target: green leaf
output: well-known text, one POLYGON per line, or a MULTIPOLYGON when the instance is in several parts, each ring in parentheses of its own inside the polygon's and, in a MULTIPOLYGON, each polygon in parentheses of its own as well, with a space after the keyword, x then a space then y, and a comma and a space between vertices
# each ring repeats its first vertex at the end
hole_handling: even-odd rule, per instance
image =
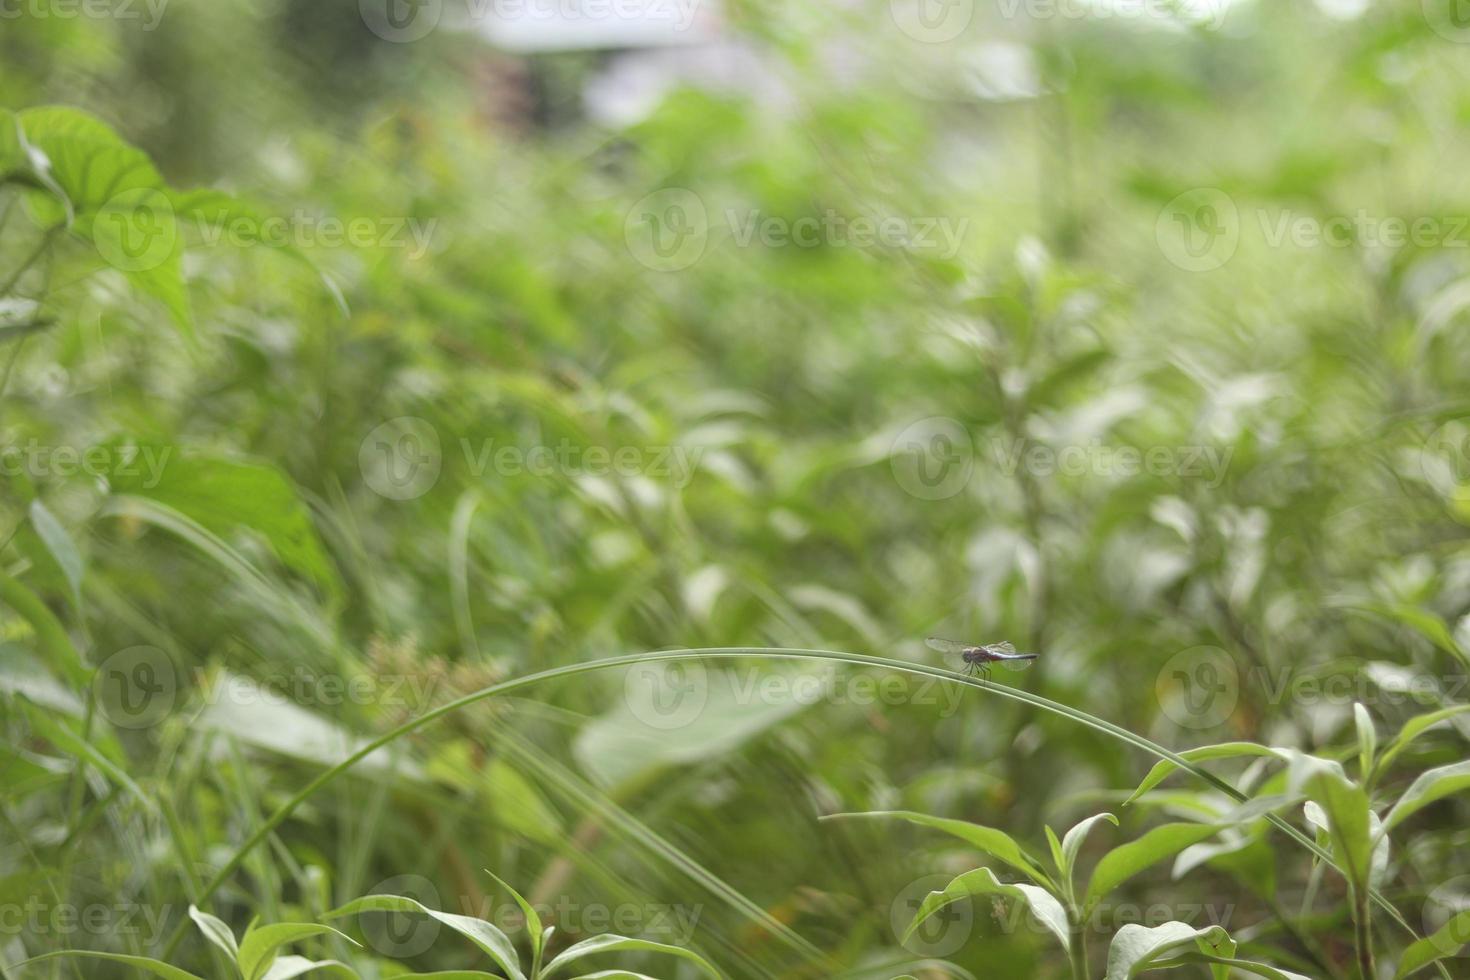
POLYGON ((534 908, 522 895, 503 880, 487 869, 483 870, 511 895, 521 909, 526 921, 526 927, 529 934, 535 960, 539 963, 542 951, 543 929, 541 920, 534 908))
POLYGON ((1372 771, 1376 754, 1377 741, 1375 727, 1366 707, 1360 703, 1354 703, 1354 717, 1359 746, 1359 774, 1364 781, 1372 771))
POLYGON ((73 233, 95 245, 100 255, 143 291, 165 303, 176 325, 187 334, 193 327, 182 269, 183 246, 171 205, 164 194, 165 184, 146 154, 126 142, 104 122, 70 107, 42 107, 23 111, 17 116, 24 138, 45 162, 37 167, 64 195, 71 213, 48 198, 33 194, 32 205, 44 225, 68 224, 73 233))
POLYGON ((334 934, 357 944, 344 934, 330 926, 312 923, 278 923, 249 930, 240 942, 237 961, 245 980, 261 980, 271 968, 280 947, 311 937, 327 934, 334 934))
POLYGON ((81 608, 81 584, 83 573, 83 563, 80 555, 66 530, 38 497, 31 502, 29 510, 30 520, 37 534, 67 581, 77 608, 81 608))
POLYGON ((1470 704, 1459 704, 1414 717, 1404 724, 1399 733, 1386 747, 1378 762, 1378 769, 1385 772, 1392 762, 1410 743, 1435 726, 1451 718, 1470 711, 1470 704))
POLYGON ((15 965, 21 967, 34 963, 65 957, 77 957, 98 959, 120 963, 149 972, 166 980, 204 980, 196 975, 154 959, 138 956, 81 950, 66 950, 43 954, 15 965))
POLYGON ((322 917, 330 919, 372 911, 401 912, 416 912, 428 915, 467 938, 488 955, 513 980, 525 980, 514 946, 506 934, 493 924, 477 918, 433 910, 410 898, 390 895, 370 895, 356 900, 327 913, 322 917))
POLYGON ((44 663, 58 675, 75 687, 87 685, 92 671, 82 660, 64 627, 44 601, 23 584, 0 568, 0 602, 10 607, 32 627, 44 663))
MULTIPOLYGON (((1244 756, 1258 756, 1271 757, 1279 754, 1276 749, 1250 742, 1231 742, 1200 747, 1180 752, 1180 756, 1187 761, 1196 762, 1244 756)), ((1149 773, 1123 805, 1127 807, 1181 767, 1169 760, 1161 760, 1153 766, 1149 773)))
POLYGON ((1105 812, 1086 818, 1075 825, 1066 833, 1061 846, 1062 856, 1065 863, 1062 872, 1065 879, 1071 881, 1076 862, 1086 838, 1097 823, 1104 820, 1111 822, 1114 826, 1118 826, 1118 819, 1110 813, 1105 812))
POLYGON ((156 501, 188 517, 225 541, 244 527, 264 536, 282 563, 334 594, 341 586, 328 561, 309 512, 291 481, 279 470, 270 464, 215 456, 171 456, 161 449, 157 470, 138 469, 130 475, 115 478, 112 491, 156 501))
MULTIPOLYGON (((1313 980, 1313 978, 1257 962, 1224 957, 1197 951, 1187 951, 1175 958, 1159 963, 1159 968, 1166 969, 1176 966, 1198 963, 1206 963, 1217 969, 1225 967, 1263 977, 1269 980, 1313 980)), ((1218 971, 1216 975, 1223 978, 1229 976, 1230 970, 1218 971)))
POLYGON ((1100 860, 1094 870, 1088 885, 1084 907, 1089 909, 1125 881, 1149 867, 1174 855, 1186 848, 1219 833, 1221 827, 1211 824, 1185 823, 1172 823, 1153 828, 1139 838, 1113 849, 1100 860))
POLYGON ((1042 825, 1053 861, 1061 880, 1065 881, 1068 875, 1067 868, 1067 862, 1061 844, 1054 831, 1049 825, 1042 825))
POLYGON ((238 964, 240 960, 240 949, 232 932, 223 921, 191 904, 188 909, 188 914, 208 940, 224 951, 232 962, 238 964))
POLYGON ((1395 980, 1405 977, 1430 964, 1455 955, 1466 945, 1470 943, 1470 909, 1463 909, 1455 914, 1430 936, 1420 939, 1409 946, 1402 957, 1395 973, 1395 980))
POLYGON ((345 980, 360 980, 359 975, 346 964, 336 960, 313 961, 304 957, 291 955, 280 957, 263 976, 261 980, 287 980, 317 971, 326 971, 327 975, 339 977, 345 980))
POLYGON ((548 977, 555 971, 570 963, 588 956, 611 952, 651 952, 668 954, 689 961, 713 977, 720 978, 721 974, 705 959, 691 950, 681 947, 611 934, 604 934, 573 944, 549 962, 544 969, 542 977, 548 977))
POLYGON ((1425 807, 1448 796, 1470 788, 1470 760, 1432 769, 1420 774, 1394 805, 1383 822, 1383 832, 1388 832, 1404 820, 1425 807))
POLYGON ((1340 763, 1291 750, 1282 750, 1290 760, 1287 784, 1295 791, 1301 791, 1320 807, 1325 818, 1334 856, 1351 885, 1357 890, 1368 889, 1373 863, 1373 849, 1369 800, 1363 788, 1346 777, 1340 763))
POLYGON ((1066 910, 1062 903, 1047 890, 1035 885, 1001 883, 989 868, 981 868, 956 876, 942 891, 929 892, 905 932, 904 941, 908 940, 923 922, 940 910, 959 901, 981 895, 998 895, 1017 899, 1026 904, 1039 921, 1058 938, 1064 951, 1070 950, 1069 927, 1066 910))
POLYGON ((914 824, 942 831, 960 839, 1025 874, 1038 884, 1050 884, 1048 877, 1033 858, 1012 838, 1003 831, 964 821, 935 817, 912 811, 874 811, 859 813, 846 813, 824 816, 822 820, 837 819, 902 819, 914 824))
POLYGON ((1109 949, 1106 980, 1129 980, 1146 971, 1159 968, 1161 960, 1187 952, 1202 952, 1215 955, 1233 956, 1235 944, 1223 928, 1216 925, 1196 928, 1185 923, 1174 921, 1152 928, 1130 923, 1122 926, 1115 935, 1109 949))

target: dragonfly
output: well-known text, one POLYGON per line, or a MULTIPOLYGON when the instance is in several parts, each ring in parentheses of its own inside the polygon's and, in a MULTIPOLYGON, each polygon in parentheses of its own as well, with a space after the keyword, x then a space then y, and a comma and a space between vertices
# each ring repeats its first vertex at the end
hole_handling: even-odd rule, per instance
POLYGON ((945 653, 959 655, 965 664, 965 672, 972 676, 978 673, 988 679, 991 665, 998 665, 1013 671, 1023 670, 1031 666, 1032 661, 1037 660, 1037 654, 1019 654, 1009 642, 982 645, 970 644, 938 637, 927 637, 926 644, 932 649, 945 653))

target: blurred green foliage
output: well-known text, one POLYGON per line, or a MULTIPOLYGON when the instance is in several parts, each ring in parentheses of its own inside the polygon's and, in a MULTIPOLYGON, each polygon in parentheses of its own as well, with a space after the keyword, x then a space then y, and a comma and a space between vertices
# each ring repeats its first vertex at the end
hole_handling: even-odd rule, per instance
MULTIPOLYGON (((1389 733, 1419 712, 1463 701, 1470 636, 1470 289, 1467 45, 1434 3, 1236 2, 1216 21, 1014 17, 982 4, 956 40, 930 44, 900 30, 899 5, 729 3, 722 36, 757 59, 737 86, 671 85, 641 117, 615 124, 585 115, 582 91, 611 85, 609 53, 508 55, 451 22, 413 44, 383 41, 347 0, 169 3, 153 30, 125 18, 62 17, 60 0, 35 0, 0 22, 0 203, 0 561, 4 900, 161 910, 170 930, 238 843, 348 743, 500 679, 616 654, 686 646, 822 647, 926 661, 925 634, 1013 643, 1043 656, 1013 682, 1178 749, 1241 740, 1352 758, 1355 700, 1389 733), (77 675, 139 646, 161 652, 175 671, 167 709, 146 728, 108 723, 77 675), (108 236, 120 192, 177 237, 136 270, 108 236), (650 249, 642 222, 683 218, 706 238, 685 268, 650 249), (858 243, 861 219, 933 229, 929 243, 858 243), (808 248, 744 233, 760 220, 823 230, 808 248), (266 707, 220 696, 233 677, 286 690, 266 707), (324 678, 369 678, 370 697, 325 696, 324 678), (1195 712, 1191 684, 1223 684, 1224 708, 1195 712), (63 194, 39 178, 17 133, 33 136, 63 194)), ((406 740, 406 754, 320 792, 254 852, 210 906, 232 925, 314 918, 399 874, 431 881, 445 911, 484 910, 486 865, 536 901, 652 905, 698 912, 691 943, 736 977, 893 976, 915 879, 970 870, 975 855, 911 829, 816 821, 834 811, 913 810, 1001 827, 1041 854, 1042 831, 1120 804, 1152 760, 1032 706, 894 676, 898 696, 854 698, 849 673, 814 676, 818 697, 753 694, 774 668, 709 666, 706 674, 641 679, 710 699, 689 728, 650 729, 633 674, 584 675, 462 711, 406 740)), ((1262 828, 1177 881, 1157 868, 1122 890, 1140 908, 1229 903, 1231 934, 1312 972, 1353 970, 1346 887, 1262 828)), ((1391 896, 1423 933, 1439 886, 1466 874, 1466 802, 1448 798, 1413 816, 1392 855, 1391 896)), ((984 977, 1066 976, 1045 933, 1008 930, 977 902, 968 942, 942 956, 984 977)), ((71 946, 159 956, 157 932, 57 933, 0 934, 0 963, 71 946)), ((1379 790, 1464 756, 1464 741, 1435 729, 1379 790)), ((1155 806, 1120 810, 1128 836, 1142 834, 1153 812, 1220 802, 1182 785, 1155 806)), ((467 968, 463 949, 443 942, 410 958, 414 970, 467 968)), ((179 955, 196 969, 227 967, 194 935, 179 955)), ((351 960, 366 977, 391 967, 371 949, 351 960)))

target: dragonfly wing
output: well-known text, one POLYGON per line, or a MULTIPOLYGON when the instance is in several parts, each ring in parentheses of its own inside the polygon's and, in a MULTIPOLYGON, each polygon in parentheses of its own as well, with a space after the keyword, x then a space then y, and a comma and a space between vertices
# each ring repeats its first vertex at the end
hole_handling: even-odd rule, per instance
POLYGON ((926 645, 937 651, 952 654, 963 654, 965 650, 970 649, 972 645, 938 637, 926 637, 926 645))
POLYGON ((1000 658, 1016 654, 1016 649, 1010 642, 1005 641, 986 645, 984 648, 987 652, 1000 658))
POLYGON ((1036 658, 1035 654, 1029 654, 1025 655, 1015 655, 1007 657, 1001 657, 996 662, 1006 669, 1013 671, 1019 671, 1024 670, 1030 667, 1036 658))

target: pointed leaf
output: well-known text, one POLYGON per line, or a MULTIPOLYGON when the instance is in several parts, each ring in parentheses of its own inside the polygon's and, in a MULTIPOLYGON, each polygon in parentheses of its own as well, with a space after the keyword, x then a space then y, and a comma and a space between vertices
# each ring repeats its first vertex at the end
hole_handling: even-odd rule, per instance
POLYGON ((944 832, 965 841, 985 853, 1024 873, 1038 884, 1048 884, 1048 878, 1033 858, 1009 835, 1000 830, 960 820, 935 817, 912 811, 875 811, 860 813, 845 813, 826 816, 821 819, 900 819, 944 832))
POLYGON ((1115 935, 1109 950, 1106 980, 1128 980, 1148 970, 1157 968, 1158 962, 1168 957, 1186 952, 1197 951, 1233 956, 1235 944, 1220 925, 1197 928, 1175 920, 1154 928, 1129 923, 1122 926, 1115 935))
POLYGON ((1066 834, 1062 843, 1062 852, 1065 863, 1063 874, 1070 880, 1078 856, 1087 836, 1099 821, 1106 820, 1117 826, 1119 821, 1113 814, 1104 812, 1085 819, 1072 827, 1066 834))
MULTIPOLYGON (((1275 756, 1279 754, 1276 749, 1250 742, 1230 742, 1190 749, 1179 753, 1180 757, 1191 762, 1197 762, 1244 756, 1275 756)), ((1124 806, 1130 805, 1181 767, 1169 760, 1162 760, 1156 763, 1131 796, 1125 801, 1124 806)))
POLYGON ((70 587, 73 599, 77 607, 81 608, 81 584, 83 573, 83 561, 69 534, 39 498, 32 501, 29 509, 31 524, 70 587))
POLYGON ((1466 712, 1470 712, 1470 704, 1462 704, 1448 707, 1417 716, 1405 723, 1399 733, 1385 749, 1378 763, 1379 770, 1386 770, 1394 759, 1409 744, 1434 726, 1466 712))
POLYGON ((191 904, 188 909, 188 914, 208 940, 225 952, 233 963, 238 963, 240 951, 233 933, 223 921, 191 904))
POLYGON ((354 940, 330 926, 312 923, 279 923, 249 930, 239 945, 238 963, 245 980, 260 980, 271 968, 280 947, 311 937, 327 934, 334 934, 357 945, 354 940))
POLYGON ((922 923, 941 909, 960 901, 980 895, 999 895, 1020 900, 1035 914, 1038 920, 1057 937, 1064 951, 1070 950, 1069 926, 1065 908, 1057 898, 1039 886, 1023 884, 1007 884, 1000 882, 989 868, 981 868, 956 876, 942 891, 935 891, 928 894, 905 932, 904 941, 908 940, 922 923))
POLYGON ((370 895, 355 900, 325 914, 324 918, 337 918, 372 911, 399 912, 418 912, 428 915, 469 939, 490 957, 513 980, 525 980, 514 946, 504 932, 494 925, 481 919, 433 910, 410 898, 391 895, 370 895))
POLYGON ((1366 707, 1360 703, 1354 703, 1354 717, 1359 746, 1359 777, 1366 780, 1373 767, 1377 745, 1376 730, 1366 707))
POLYGON ((1458 954, 1461 948, 1470 943, 1470 909, 1464 909, 1449 918, 1443 926, 1430 935, 1411 944, 1405 952, 1395 973, 1396 980, 1405 977, 1427 965, 1458 954))
POLYGON ((533 949, 533 955, 539 960, 544 939, 541 919, 535 910, 522 895, 488 869, 484 869, 486 873, 511 895, 521 909, 525 918, 527 930, 530 936, 533 949))
POLYGON ((317 971, 326 971, 325 975, 339 977, 345 980, 360 980, 359 975, 346 964, 335 960, 314 961, 300 956, 291 955, 281 957, 275 961, 268 971, 262 975, 262 980, 287 980, 317 971))
POLYGON ((542 977, 548 977, 555 971, 570 963, 588 956, 602 953, 627 951, 664 953, 681 958, 693 963, 711 976, 720 978, 721 974, 707 961, 698 954, 686 948, 610 934, 604 934, 573 944, 549 962, 542 973, 542 977))
POLYGON ((1219 833, 1220 827, 1210 824, 1186 823, 1171 823, 1154 828, 1137 839, 1113 849, 1100 860, 1094 870, 1088 886, 1084 906, 1089 909, 1125 881, 1151 866, 1171 857, 1184 849, 1219 833))
POLYGON ((1470 788, 1470 760, 1432 769, 1420 774, 1399 799, 1389 812, 1383 823, 1383 832, 1387 832, 1421 809, 1443 798, 1470 788))

